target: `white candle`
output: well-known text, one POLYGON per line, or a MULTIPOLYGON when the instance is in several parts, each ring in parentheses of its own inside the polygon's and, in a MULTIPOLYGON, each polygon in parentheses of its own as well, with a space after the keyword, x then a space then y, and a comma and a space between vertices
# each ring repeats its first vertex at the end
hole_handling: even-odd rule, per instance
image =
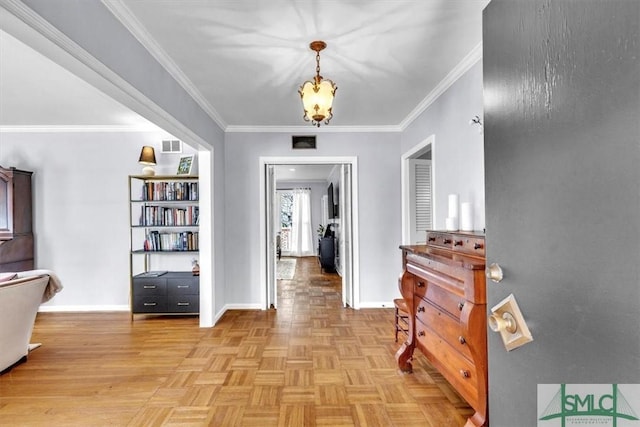
POLYGON ((448 217, 453 218, 457 218, 459 217, 459 213, 458 206, 459 199, 457 194, 450 194, 448 197, 448 217))
POLYGON ((472 208, 471 203, 467 202, 463 202, 461 205, 460 230, 465 231, 473 231, 473 219, 472 208))
POLYGON ((458 218, 456 217, 447 217, 445 220, 445 227, 447 231, 457 231, 458 229, 458 218))

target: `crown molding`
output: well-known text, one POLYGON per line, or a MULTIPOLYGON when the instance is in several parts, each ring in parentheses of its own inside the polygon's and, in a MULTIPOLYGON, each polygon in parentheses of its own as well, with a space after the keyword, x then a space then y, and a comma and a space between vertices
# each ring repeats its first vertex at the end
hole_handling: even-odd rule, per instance
POLYGON ((103 4, 120 22, 143 46, 162 66, 194 100, 221 129, 225 130, 227 125, 220 115, 167 53, 155 40, 127 6, 120 0, 102 0, 103 4))
MULTIPOLYGON (((142 24, 121 0, 100 0, 111 12, 151 54, 220 127, 226 133, 257 133, 262 132, 267 133, 308 131, 306 126, 256 126, 228 125, 166 52, 153 38, 142 24)), ((399 125, 377 126, 339 126, 323 127, 321 132, 402 132, 423 112, 434 102, 458 79, 482 58, 482 43, 480 43, 456 65, 434 89, 419 103, 399 125)))
MULTIPOLYGON (((227 125, 217 112, 207 101, 170 57, 153 39, 148 32, 121 0, 101 0, 102 3, 114 16, 144 47, 225 133, 349 133, 403 132, 409 125, 447 90, 457 80, 482 58, 482 42, 472 49, 418 105, 398 125, 378 126, 326 126, 319 128, 308 126, 243 126, 227 125)), ((94 73, 119 90, 123 94, 145 108, 164 123, 169 123, 198 143, 207 146, 201 137, 183 125, 127 82, 107 67, 19 0, 0 0, 0 5, 94 73)), ((153 131, 148 128, 144 129, 134 126, 72 126, 0 126, 0 132, 131 132, 153 131)))
POLYGON ((225 130, 226 133, 292 133, 296 134, 335 133, 362 133, 401 132, 400 126, 332 126, 330 125, 319 127, 309 125, 307 126, 228 126, 225 130))
POLYGON ((482 41, 472 49, 445 77, 416 107, 400 124, 399 128, 403 131, 422 113, 446 91, 450 87, 475 64, 482 59, 482 41))
MULTIPOLYGON (((402 132, 422 113, 427 109, 450 87, 474 65, 482 59, 482 43, 478 43, 445 77, 414 109, 399 125, 379 126, 327 126, 319 128, 314 128, 313 132, 341 132, 345 133, 354 132, 402 132)), ((309 132, 309 126, 236 126, 230 125, 225 128, 225 132, 286 132, 290 133, 301 132, 309 132)))
POLYGON ((156 132, 167 133, 162 129, 152 124, 150 125, 133 125, 129 126, 119 125, 34 125, 12 126, 0 126, 0 133, 108 133, 141 132, 149 132, 154 133, 156 132))

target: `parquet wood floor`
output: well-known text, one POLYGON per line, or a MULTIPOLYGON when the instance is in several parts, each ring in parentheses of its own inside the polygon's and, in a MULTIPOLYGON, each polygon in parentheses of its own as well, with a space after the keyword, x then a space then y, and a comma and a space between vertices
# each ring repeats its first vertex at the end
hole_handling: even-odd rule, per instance
POLYGON ((229 310, 214 328, 200 329, 196 317, 137 317, 132 323, 127 313, 39 313, 31 342, 43 342, 42 346, 31 353, 28 361, 0 377, 0 425, 5 426, 312 426, 428 426, 435 427, 462 426, 472 411, 420 354, 415 357, 413 374, 401 374, 396 367, 394 355, 400 344, 394 343, 393 308, 354 310, 342 307, 339 275, 322 273, 315 258, 298 259, 296 275, 292 281, 279 281, 278 310, 229 310))

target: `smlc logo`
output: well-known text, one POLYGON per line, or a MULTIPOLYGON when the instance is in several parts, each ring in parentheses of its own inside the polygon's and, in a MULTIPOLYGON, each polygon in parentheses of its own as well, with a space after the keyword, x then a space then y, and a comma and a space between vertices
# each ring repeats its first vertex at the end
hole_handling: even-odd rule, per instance
MULTIPOLYGON (((585 384, 581 385, 571 384, 560 384, 558 389, 540 415, 538 425, 552 427, 555 423, 545 423, 554 419, 557 426, 559 421, 561 427, 568 425, 609 426, 618 427, 621 420, 625 425, 635 425, 639 419, 629 402, 622 393, 617 384, 585 384)), ((541 386, 549 386, 538 384, 539 406, 540 408, 541 386)), ((637 390, 639 385, 630 385, 637 390)), ((632 397, 637 398, 635 392, 632 397)), ((549 392, 547 387, 545 391, 549 392)))

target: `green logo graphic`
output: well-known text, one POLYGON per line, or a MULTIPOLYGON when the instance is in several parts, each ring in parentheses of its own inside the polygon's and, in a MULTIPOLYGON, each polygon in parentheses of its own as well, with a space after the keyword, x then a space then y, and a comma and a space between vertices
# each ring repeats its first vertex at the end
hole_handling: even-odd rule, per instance
POLYGON ((617 426, 618 419, 638 421, 638 417, 624 396, 619 390, 617 384, 611 384, 611 392, 589 393, 567 393, 566 384, 561 384, 558 391, 551 400, 539 418, 540 422, 555 419, 560 419, 562 427, 566 426, 567 419, 571 420, 571 424, 608 425, 617 426))

